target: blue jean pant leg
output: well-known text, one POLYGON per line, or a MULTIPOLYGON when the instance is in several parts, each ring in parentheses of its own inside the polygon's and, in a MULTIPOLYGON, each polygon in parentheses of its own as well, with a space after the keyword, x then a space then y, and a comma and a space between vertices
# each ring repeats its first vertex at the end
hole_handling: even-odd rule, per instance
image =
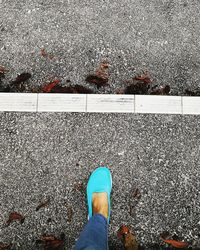
POLYGON ((108 248, 108 225, 107 220, 103 215, 99 214, 95 214, 88 222, 81 233, 77 242, 75 246, 74 250, 107 250, 108 248))

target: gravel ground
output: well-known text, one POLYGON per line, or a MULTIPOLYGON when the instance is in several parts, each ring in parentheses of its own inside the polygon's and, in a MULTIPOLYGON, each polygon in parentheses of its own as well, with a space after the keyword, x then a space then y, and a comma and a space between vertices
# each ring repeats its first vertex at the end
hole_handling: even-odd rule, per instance
POLYGON ((66 82, 70 79, 72 84, 78 84, 89 86, 85 81, 86 76, 93 71, 104 58, 110 62, 109 74, 109 87, 98 89, 92 88, 98 93, 113 93, 115 89, 124 86, 124 80, 144 71, 148 71, 155 83, 159 85, 167 84, 171 85, 171 94, 182 95, 186 88, 193 89, 200 87, 200 63, 199 59, 200 45, 200 17, 200 0, 153 0, 149 2, 142 0, 117 0, 113 1, 105 0, 96 1, 92 0, 83 1, 60 0, 56 1, 48 0, 0 0, 0 63, 10 70, 4 83, 5 85, 11 80, 15 79, 16 75, 25 71, 33 74, 25 92, 36 86, 41 86, 51 79, 60 78, 63 85, 70 84, 66 82), (40 52, 42 48, 55 57, 51 59, 42 57, 40 52))
POLYGON ((200 209, 199 203, 200 177, 199 167, 200 159, 200 136, 199 132, 200 116, 122 114, 32 113, 13 113, 5 112, 0 114, 0 241, 14 244, 12 249, 28 250, 41 249, 35 242, 43 234, 53 234, 57 236, 64 232, 66 236, 65 241, 66 249, 71 249, 87 219, 87 209, 85 201, 85 189, 88 177, 95 168, 101 165, 107 165, 111 170, 113 177, 112 211, 109 235, 111 249, 123 249, 117 236, 117 231, 122 224, 128 224, 134 229, 139 243, 147 249, 155 250, 162 242, 159 237, 162 232, 167 231, 172 235, 176 235, 182 240, 190 242, 194 249, 200 249, 199 231, 200 227, 199 215, 200 209), (6 227, 4 223, 8 220, 9 212, 18 211, 26 217, 23 225, 16 221, 6 227), (50 204, 36 212, 37 205, 49 198, 50 204), (133 192, 137 187, 142 197, 138 199, 133 197, 133 192))

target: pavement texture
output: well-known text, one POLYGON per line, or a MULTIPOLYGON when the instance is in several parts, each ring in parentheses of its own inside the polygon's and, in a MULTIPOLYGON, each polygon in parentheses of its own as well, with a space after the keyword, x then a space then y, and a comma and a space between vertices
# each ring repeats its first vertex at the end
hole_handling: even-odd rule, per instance
POLYGON ((200 45, 200 17, 200 0, 153 0, 149 2, 142 0, 117 0, 113 1, 105 0, 96 1, 92 0, 83 1, 79 0, 60 0, 56 1, 48 0, 0 0, 0 63, 10 70, 4 81, 5 85, 19 74, 23 72, 30 72, 32 76, 25 91, 30 91, 30 87, 42 86, 51 79, 59 78, 62 85, 68 85, 70 80, 72 84, 79 84, 90 87, 97 93, 114 93, 115 89, 124 87, 124 81, 147 70, 156 85, 170 84, 172 95, 182 95, 186 88, 193 89, 200 87, 200 63, 199 59, 200 45), (109 71, 109 86, 98 89, 85 82, 86 76, 93 71, 103 59, 107 59, 110 64, 109 71), (43 47, 47 53, 52 55, 53 59, 45 58, 40 55, 43 47))
POLYGON ((41 249, 37 242, 42 234, 52 234, 58 237, 63 233, 65 234, 65 249, 72 249, 80 232, 87 220, 87 212, 85 190, 89 175, 96 167, 105 165, 110 168, 113 178, 112 209, 111 220, 109 231, 109 241, 110 249, 123 249, 120 241, 117 237, 117 231, 122 224, 127 224, 134 230, 139 244, 147 249, 165 249, 159 234, 167 231, 171 235, 190 243, 193 249, 200 249, 200 240, 199 236, 200 226, 199 214, 200 210, 199 196, 200 184, 200 173, 199 168, 200 158, 200 136, 199 132, 200 116, 123 114, 47 113, 17 113, 1 112, 0 118, 0 242, 12 243, 12 249, 41 249), (18 220, 6 225, 9 215, 13 210, 25 216, 24 223, 20 224, 18 220), (37 206, 48 199, 50 203, 36 211, 37 206), (133 194, 137 188, 141 196, 133 194))

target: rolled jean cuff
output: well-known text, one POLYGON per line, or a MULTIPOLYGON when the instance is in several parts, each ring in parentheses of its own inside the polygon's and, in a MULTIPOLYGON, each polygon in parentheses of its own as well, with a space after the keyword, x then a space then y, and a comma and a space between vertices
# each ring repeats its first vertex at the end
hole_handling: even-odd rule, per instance
POLYGON ((94 217, 94 218, 100 222, 104 224, 108 224, 106 217, 105 217, 101 214, 96 214, 92 216, 94 217))

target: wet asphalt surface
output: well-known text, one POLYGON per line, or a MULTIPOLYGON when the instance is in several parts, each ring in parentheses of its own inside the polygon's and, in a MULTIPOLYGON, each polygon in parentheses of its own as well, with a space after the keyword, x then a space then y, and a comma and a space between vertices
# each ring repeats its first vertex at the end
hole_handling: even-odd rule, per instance
POLYGON ((199 213, 200 209, 199 200, 200 179, 199 164, 200 150, 199 143, 200 137, 199 130, 200 120, 199 116, 164 115, 116 114, 41 113, 5 113, 0 113, 0 218, 1 224, 0 241, 13 244, 13 249, 41 249, 35 242, 44 234, 52 234, 59 237, 61 233, 65 233, 65 246, 67 250, 72 248, 80 232, 87 220, 87 212, 85 192, 88 177, 96 167, 105 165, 109 167, 113 175, 112 211, 109 232, 110 249, 122 249, 120 241, 117 237, 117 231, 122 224, 127 224, 133 229, 140 244, 148 249, 158 249, 157 245, 164 246, 160 238, 160 234, 166 231, 172 236, 190 243, 194 249, 199 249, 199 213), (12 222, 9 226, 5 226, 9 213, 15 211, 21 213, 25 218, 23 225, 16 221, 12 222), (36 211, 37 205, 49 199, 47 206, 36 211), (135 197, 134 193, 138 188, 141 198, 135 197))
POLYGON ((193 90, 200 87, 200 63, 199 59, 200 45, 199 39, 200 33, 200 21, 199 16, 200 4, 198 0, 189 1, 185 0, 154 0, 148 3, 144 0, 124 1, 93 0, 83 1, 60 0, 56 1, 49 0, 45 1, 41 0, 0 0, 0 65, 5 66, 9 70, 3 82, 3 86, 7 86, 19 73, 28 72, 32 74, 30 81, 25 85, 24 92, 30 92, 37 87, 55 79, 60 79, 62 85, 77 84, 89 87, 96 93, 113 93, 119 88, 124 88, 127 79, 147 71, 156 85, 170 85, 172 95, 183 95, 186 89, 193 90), (110 63, 109 70, 109 83, 107 87, 98 89, 85 81, 87 75, 93 72, 98 65, 105 59, 110 63), (46 57, 41 56, 41 49, 45 49, 46 57))

